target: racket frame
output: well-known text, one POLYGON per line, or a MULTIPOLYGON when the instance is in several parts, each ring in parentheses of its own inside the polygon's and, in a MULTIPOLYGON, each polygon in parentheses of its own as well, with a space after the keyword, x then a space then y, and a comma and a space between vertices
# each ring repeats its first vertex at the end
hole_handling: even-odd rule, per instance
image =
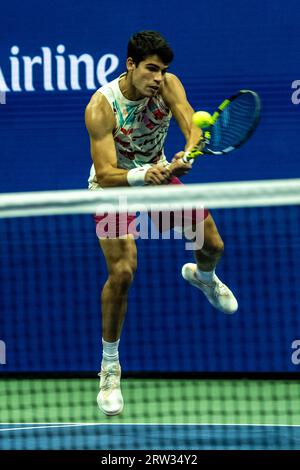
POLYGON ((257 93, 251 90, 244 89, 240 90, 229 98, 225 99, 219 106, 212 116, 212 124, 207 128, 196 146, 189 151, 185 152, 184 156, 182 160, 187 163, 192 163, 195 158, 201 155, 224 155, 229 153, 242 145, 247 141, 254 132, 259 122, 260 118, 261 104, 259 96, 257 93), (248 95, 249 93, 253 96, 255 103, 255 109, 254 120, 252 125, 249 130, 245 135, 238 143, 233 146, 229 146, 224 149, 220 151, 214 151, 209 149, 209 145, 211 133, 210 131, 215 124, 218 120, 225 109, 235 100, 240 96, 247 93, 248 95))

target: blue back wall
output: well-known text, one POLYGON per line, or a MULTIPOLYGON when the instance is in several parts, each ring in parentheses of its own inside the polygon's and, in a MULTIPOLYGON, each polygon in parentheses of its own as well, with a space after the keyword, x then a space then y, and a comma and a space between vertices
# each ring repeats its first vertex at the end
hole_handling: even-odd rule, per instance
MULTIPOLYGON (((50 4, 32 0, 23 3, 13 0, 1 5, 0 78, 0 91, 6 91, 5 104, 0 104, 0 192, 85 188, 91 162, 88 137, 84 124, 84 109, 95 89, 116 77, 125 70, 127 40, 133 32, 146 29, 159 30, 169 41, 175 52, 175 60, 169 69, 182 80, 193 108, 211 111, 227 96, 241 88, 252 88, 260 94, 263 107, 261 123, 253 138, 242 149, 224 158, 206 159, 198 162, 184 181, 188 183, 300 177, 299 148, 300 111, 298 92, 300 45, 300 2, 295 0, 283 3, 278 0, 216 0, 212 2, 197 1, 187 4, 178 0, 154 2, 150 0, 141 2, 114 0, 110 2, 53 0, 50 4), (76 70, 71 71, 71 64, 80 56, 89 63, 89 70, 81 62, 76 83, 76 70), (65 80, 60 74, 60 86, 57 82, 57 59, 65 66, 65 80), (31 80, 24 68, 34 56, 36 62, 31 80)), ((99 253, 92 223, 85 222, 95 256, 89 262, 91 282, 79 296, 80 302, 60 304, 61 295, 54 290, 51 296, 52 308, 38 301, 34 281, 20 294, 23 302, 15 302, 14 283, 23 273, 28 281, 30 274, 24 270, 24 247, 20 244, 13 248, 16 259, 8 261, 7 244, 2 246, 2 280, 1 307, 4 312, 0 325, 0 338, 5 340, 11 353, 3 370, 93 370, 98 363, 100 347, 100 328, 98 299, 85 313, 85 306, 90 298, 96 299, 105 277, 104 261, 99 253), (86 323, 93 326, 81 344, 69 329, 69 356, 83 355, 79 365, 64 358, 63 338, 71 323, 76 323, 76 331, 84 330, 86 323), (50 324, 59 325, 55 330, 55 345, 48 341, 50 324), (49 344, 49 352, 44 352, 43 360, 37 358, 41 344, 49 344), (18 349, 9 348, 18 337, 18 349), (28 326, 23 331, 17 319, 28 326), (66 308, 70 310, 68 323, 65 317, 66 308), (31 334, 30 348, 27 343, 31 334)), ((260 357, 250 347, 247 360, 238 362, 235 358, 243 351, 244 339, 237 343, 234 349, 220 361, 218 348, 212 348, 217 334, 225 344, 232 338, 244 338, 246 328, 251 338, 255 338, 258 325, 250 320, 251 310, 244 291, 244 320, 215 319, 205 306, 203 325, 205 343, 199 339, 199 349, 188 351, 196 361, 179 363, 174 350, 169 366, 159 359, 153 361, 153 350, 158 358, 166 325, 160 326, 161 314, 166 310, 166 299, 162 296, 151 312, 145 313, 145 363, 140 363, 127 350, 135 341, 135 331, 132 325, 141 322, 139 308, 140 297, 147 298, 147 288, 142 286, 144 277, 151 274, 154 283, 162 269, 168 269, 168 259, 163 266, 155 263, 148 272, 145 263, 141 268, 130 298, 132 315, 128 320, 124 341, 125 369, 220 370, 296 370, 289 360, 291 340, 297 335, 294 322, 298 312, 294 312, 293 322, 286 319, 284 352, 275 363, 271 363, 264 344, 260 357), (211 344, 210 363, 202 362, 204 347, 206 352, 211 344), (155 336, 147 323, 153 314, 155 336)), ((63 254, 68 253, 70 240, 64 236, 52 253, 51 263, 47 257, 48 246, 41 237, 40 255, 55 271, 63 254)), ((169 157, 183 148, 184 142, 176 123, 172 123, 166 145, 166 152, 169 157)), ((184 345, 194 343, 182 309, 174 325, 173 308, 168 306, 169 324, 185 334, 184 345)), ((85 263, 84 253, 78 252, 63 265, 68 277, 75 276, 78 269, 72 262, 85 263)), ((239 287, 236 272, 225 264, 223 270, 229 283, 239 287)), ((2 240, 18 240, 18 231, 8 234, 6 225, 1 221, 2 240)), ((272 337, 279 338, 282 331, 281 317, 276 317, 272 337)), ((69 297, 79 287, 75 284, 58 284, 57 288, 65 289, 69 297)), ((29 258, 34 242, 25 230, 24 240, 29 258)), ((45 276, 39 279, 41 291, 49 292, 49 277, 45 276)), ((150 249, 141 244, 141 263, 150 259, 150 249)), ((267 312, 278 308, 271 294, 267 312)), ((260 324, 261 344, 269 323, 260 324)), ((227 233, 221 216, 216 215, 221 232, 227 233)), ((183 254, 178 257, 176 277, 185 258, 183 254)), ((198 309, 198 298, 194 292, 190 300, 198 309)), ((278 280, 274 277, 268 290, 275 290, 278 280)), ((172 245, 164 240, 164 250, 171 253, 172 245)), ((181 283, 170 272, 170 284, 181 283)), ((261 292, 257 305, 262 305, 265 293, 261 292)), ((246 277, 249 267, 246 263, 241 269, 246 277)), ((32 270, 42 269, 38 263, 33 263, 32 270)), ((259 275, 263 276, 265 267, 259 266, 259 275)), ((228 256, 233 256, 229 243, 228 256)), ((297 227, 293 225, 293 233, 297 235, 297 227)), ((189 296, 189 291, 184 290, 182 295, 189 296)))

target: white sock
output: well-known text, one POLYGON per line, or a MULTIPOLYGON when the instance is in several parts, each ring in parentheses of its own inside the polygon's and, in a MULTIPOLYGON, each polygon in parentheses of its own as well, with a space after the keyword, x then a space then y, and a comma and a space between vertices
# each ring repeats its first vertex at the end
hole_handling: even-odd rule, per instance
POLYGON ((110 363, 117 362, 119 361, 119 357, 118 348, 120 340, 118 340, 115 342, 108 342, 106 341, 102 338, 103 351, 102 362, 106 364, 110 363))
POLYGON ((201 271, 197 266, 196 273, 196 277, 201 281, 205 283, 209 284, 213 282, 213 278, 214 276, 215 270, 209 271, 201 271))

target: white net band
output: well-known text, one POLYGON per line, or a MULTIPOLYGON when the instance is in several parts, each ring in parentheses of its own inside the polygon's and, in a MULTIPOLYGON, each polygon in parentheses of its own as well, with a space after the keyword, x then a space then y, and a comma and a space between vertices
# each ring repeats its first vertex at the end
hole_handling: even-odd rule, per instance
POLYGON ((0 218, 48 215, 98 213, 109 212, 124 212, 157 210, 164 211, 177 210, 187 208, 201 208, 206 207, 210 209, 221 208, 251 207, 300 204, 300 179, 283 179, 277 180, 233 182, 163 186, 155 186, 139 188, 126 187, 110 188, 98 191, 84 190, 70 190, 16 193, 8 193, 0 195, 0 218))

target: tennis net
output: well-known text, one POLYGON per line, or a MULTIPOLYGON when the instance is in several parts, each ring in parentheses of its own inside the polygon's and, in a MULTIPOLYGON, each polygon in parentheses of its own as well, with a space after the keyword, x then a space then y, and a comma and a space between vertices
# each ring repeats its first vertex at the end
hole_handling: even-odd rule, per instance
POLYGON ((190 185, 182 187, 123 188, 100 191, 60 191, 0 195, 0 287, 1 322, 0 327, 0 449, 300 449, 300 403, 299 399, 300 337, 299 285, 300 243, 300 180, 286 180, 190 185), (236 293, 240 308, 233 316, 218 312, 208 303, 203 294, 182 279, 181 268, 184 263, 193 261, 193 254, 180 235, 154 236, 139 237, 136 241, 138 250, 138 268, 129 296, 128 311, 120 343, 120 357, 125 408, 121 415, 108 418, 98 410, 96 401, 101 354, 101 324, 100 293, 107 276, 105 261, 100 250, 92 214, 96 212, 142 211, 148 216, 150 211, 210 209, 225 244, 225 252, 216 274, 236 293))

